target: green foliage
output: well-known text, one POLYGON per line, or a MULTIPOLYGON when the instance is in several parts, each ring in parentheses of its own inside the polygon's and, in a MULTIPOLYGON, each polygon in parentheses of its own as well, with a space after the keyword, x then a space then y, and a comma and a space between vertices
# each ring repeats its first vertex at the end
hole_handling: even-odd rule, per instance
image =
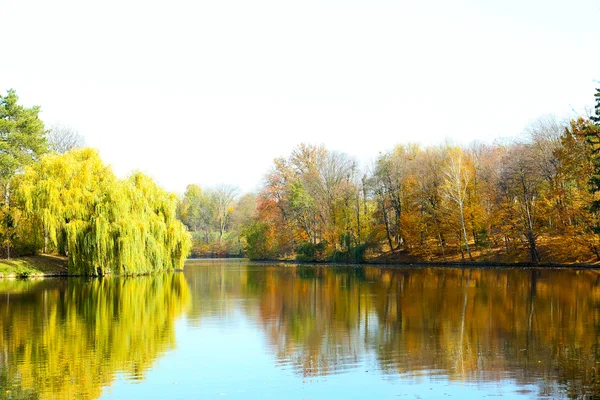
POLYGON ((6 96, 0 96, 0 178, 4 181, 11 178, 15 173, 25 165, 29 164, 39 156, 47 151, 44 125, 38 116, 40 109, 37 105, 30 108, 26 108, 18 104, 18 97, 14 90, 9 90, 6 96))
POLYGON ((242 252, 241 232, 253 216, 256 206, 254 195, 246 195, 236 202, 237 188, 232 186, 221 185, 214 188, 203 189, 197 185, 192 184, 187 186, 185 193, 177 206, 177 216, 189 229, 193 234, 192 257, 221 257, 240 256, 242 252))
POLYGON ((192 231, 204 231, 210 228, 213 211, 213 207, 210 203, 210 198, 202 190, 198 185, 192 185, 187 186, 182 202, 180 204, 180 218, 185 225, 192 231))
POLYGON ((595 95, 594 95, 596 99, 595 111, 595 115, 591 116, 590 119, 596 124, 594 125, 600 126, 600 88, 597 88, 596 91, 595 95))
POLYGON ((16 173, 20 172, 24 166, 28 165, 35 161, 39 156, 47 151, 44 125, 38 116, 40 110, 38 106, 26 108, 18 104, 18 97, 14 90, 9 90, 6 96, 0 96, 0 183, 3 194, 3 204, 0 213, 0 241, 5 251, 6 258, 10 257, 10 249, 14 246, 17 239, 18 219, 18 211, 11 207, 9 201, 10 197, 11 183, 16 173))
POLYGON ((118 180, 109 168, 103 164, 97 153, 90 149, 68 151, 65 155, 47 155, 20 176, 17 197, 19 204, 35 229, 35 244, 48 243, 58 252, 68 256, 69 273, 86 275, 125 274, 140 274, 182 267, 190 247, 189 235, 184 227, 175 217, 177 197, 165 192, 149 178, 141 173, 135 173, 125 180, 118 180))
POLYGON ((367 246, 366 244, 361 244, 354 246, 352 245, 353 241, 352 235, 348 233, 342 233, 340 236, 340 249, 335 249, 331 257, 331 261, 335 263, 355 263, 357 264, 365 262, 365 254, 367 246))
POLYGON ((297 251, 296 260, 302 262, 309 262, 316 261, 316 256, 317 252, 316 245, 312 243, 308 242, 303 242, 297 245, 296 253, 297 251))
MULTIPOLYGON (((590 119, 593 123, 586 124, 584 131, 586 142, 589 144, 591 152, 591 158, 593 166, 593 171, 589 181, 590 187, 590 192, 595 193, 600 192, 600 89, 596 89, 596 98, 595 115, 591 116, 590 119)), ((597 199, 592 202, 591 211, 594 213, 600 211, 600 200, 597 199)), ((595 230, 600 233, 600 227, 596 227, 595 230)))
POLYGON ((250 259, 255 260, 267 259, 271 256, 270 247, 269 227, 266 223, 259 221, 254 221, 247 226, 243 233, 246 240, 246 245, 245 250, 246 254, 250 259))

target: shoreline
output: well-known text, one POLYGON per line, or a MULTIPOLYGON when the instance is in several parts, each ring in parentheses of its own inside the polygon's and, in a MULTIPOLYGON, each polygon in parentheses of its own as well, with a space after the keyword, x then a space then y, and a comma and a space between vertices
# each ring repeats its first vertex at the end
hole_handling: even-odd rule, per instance
MULTIPOLYGON (((304 266, 330 266, 365 267, 404 268, 450 268, 473 269, 521 269, 525 270, 540 269, 598 270, 600 271, 600 263, 541 263, 521 262, 511 263, 476 261, 454 261, 438 262, 416 261, 371 261, 360 263, 343 263, 327 261, 318 261, 304 262, 293 260, 272 259, 252 260, 245 258, 188 258, 185 262, 229 262, 234 261, 265 265, 270 264, 280 264, 304 266)), ((67 261, 66 257, 47 255, 39 255, 37 256, 20 257, 7 260, 0 260, 0 280, 9 279, 39 279, 47 277, 81 277, 85 275, 69 274, 67 270, 67 261)), ((184 269, 177 269, 173 272, 180 272, 184 269)))
POLYGON ((239 261, 248 260, 248 262, 256 264, 291 264, 308 266, 312 265, 327 266, 352 266, 356 267, 365 266, 392 267, 428 267, 451 268, 469 268, 492 269, 496 268, 531 269, 547 269, 600 270, 600 263, 539 263, 523 262, 509 263, 478 261, 467 261, 463 262, 451 261, 441 262, 433 261, 369 261, 361 263, 351 263, 324 261, 312 261, 308 262, 292 260, 276 259, 271 259, 251 260, 247 258, 188 258, 186 262, 190 261, 201 262, 209 262, 230 261, 235 260, 239 261))
POLYGON ((10 259, 4 259, 0 260, 0 279, 19 279, 53 277, 64 277, 69 276, 67 269, 67 258, 65 257, 44 254, 35 256, 17 257, 10 259))
MULTIPOLYGON (((18 279, 40 279, 48 277, 60 278, 71 277, 102 277, 97 275, 69 274, 67 266, 67 257, 44 254, 33 256, 17 257, 9 259, 0 259, 0 280, 9 279, 7 280, 18 279)), ((108 274, 104 277, 113 276, 127 277, 136 276, 145 276, 153 274, 148 272, 147 274, 125 275, 108 274)), ((176 268, 172 272, 183 272, 182 268, 176 268)), ((165 271, 156 271, 160 273, 165 271)))

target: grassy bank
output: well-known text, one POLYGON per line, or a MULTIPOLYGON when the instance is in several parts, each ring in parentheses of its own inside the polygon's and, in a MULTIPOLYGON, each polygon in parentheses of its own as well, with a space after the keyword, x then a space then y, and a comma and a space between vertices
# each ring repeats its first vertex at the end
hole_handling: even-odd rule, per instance
POLYGON ((46 276, 66 275, 67 271, 67 261, 66 257, 62 257, 49 255, 39 255, 37 256, 21 257, 8 260, 0 260, 0 278, 13 277, 46 276))

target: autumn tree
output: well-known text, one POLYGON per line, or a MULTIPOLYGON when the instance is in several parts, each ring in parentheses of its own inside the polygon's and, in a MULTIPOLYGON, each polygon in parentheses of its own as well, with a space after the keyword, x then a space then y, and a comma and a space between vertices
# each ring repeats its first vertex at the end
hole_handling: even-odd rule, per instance
POLYGON ((535 151, 530 144, 517 143, 506 153, 502 163, 501 179, 500 183, 501 188, 509 202, 508 206, 514 210, 516 219, 514 223, 518 226, 525 237, 529 248, 531 262, 538 263, 541 259, 537 244, 540 225, 539 214, 541 201, 540 197, 543 181, 543 176, 540 166, 535 157, 535 151))
POLYGON ((465 248, 470 260, 473 259, 469 245, 469 240, 467 234, 465 219, 465 208, 468 195, 469 186, 472 179, 472 171, 466 163, 461 152, 451 156, 449 163, 445 172, 444 193, 447 198, 456 204, 458 208, 462 236, 465 248))
POLYGON ((443 191, 444 175, 443 171, 444 161, 443 151, 439 148, 429 147, 417 153, 414 162, 413 172, 415 184, 414 202, 417 210, 420 241, 420 248, 423 252, 423 256, 428 259, 434 255, 436 251, 441 251, 442 258, 446 259, 447 235, 447 222, 444 216, 444 199, 443 191), (429 244, 431 239, 435 244, 429 244))
MULTIPOLYGON (((281 255, 292 249, 296 251, 299 259, 310 260, 332 257, 336 254, 345 257, 361 243, 360 225, 361 195, 358 183, 362 178, 356 160, 344 153, 329 151, 322 146, 300 144, 293 149, 289 157, 276 159, 271 170, 266 176, 265 184, 258 197, 257 217, 268 225, 253 225, 252 238, 262 235, 272 236, 277 231, 278 245, 273 244, 272 248, 278 248, 281 255)), ((249 244, 256 241, 248 240, 249 244)))
POLYGON ((404 156, 404 148, 398 146, 393 152, 383 154, 377 159, 373 177, 372 185, 380 207, 381 216, 383 220, 386 233, 386 237, 391 250, 399 249, 401 245, 401 219, 403 208, 403 202, 402 198, 404 194, 403 189, 406 159, 404 156))
POLYGON ((565 229, 561 233, 564 238, 563 243, 569 245, 568 250, 571 256, 577 258, 585 256, 581 249, 589 249, 600 261, 600 239, 596 227, 600 225, 598 211, 592 208, 595 194, 590 190, 590 184, 589 180, 593 173, 594 167, 591 144, 586 140, 587 133, 592 129, 590 120, 579 118, 570 122, 570 126, 564 130, 561 140, 561 145, 556 151, 556 156, 560 161, 559 174, 564 187, 562 196, 563 202, 565 229))

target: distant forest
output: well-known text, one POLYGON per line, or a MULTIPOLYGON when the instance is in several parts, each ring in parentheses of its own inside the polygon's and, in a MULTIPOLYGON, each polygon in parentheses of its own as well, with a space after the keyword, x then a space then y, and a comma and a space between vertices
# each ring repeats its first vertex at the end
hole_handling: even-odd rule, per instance
POLYGON ((362 170, 352 156, 310 144, 301 144, 294 148, 289 156, 276 159, 265 177, 263 186, 258 193, 240 195, 235 187, 225 185, 204 189, 197 185, 189 185, 177 207, 177 215, 192 233, 192 257, 225 257, 245 255, 253 259, 292 259, 304 261, 360 262, 367 261, 449 261, 538 262, 598 262, 600 256, 600 88, 595 92, 595 113, 565 122, 546 116, 528 126, 520 139, 489 144, 475 143, 465 146, 446 144, 425 147, 415 144, 397 145, 393 150, 381 153, 370 167, 362 170))

